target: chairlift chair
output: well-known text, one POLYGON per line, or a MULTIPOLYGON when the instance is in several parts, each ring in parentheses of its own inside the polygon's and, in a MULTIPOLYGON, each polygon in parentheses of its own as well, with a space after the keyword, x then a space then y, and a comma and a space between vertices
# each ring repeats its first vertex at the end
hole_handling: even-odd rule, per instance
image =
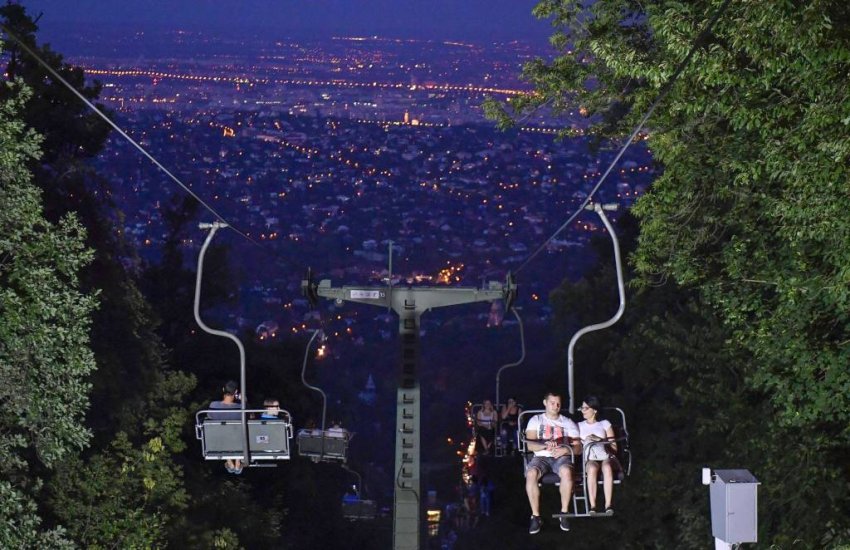
POLYGON ((287 411, 281 410, 278 418, 273 419, 252 418, 266 412, 264 409, 246 409, 247 395, 245 349, 238 337, 226 331, 211 328, 202 319, 200 313, 200 303, 205 253, 218 230, 229 226, 224 222, 200 223, 199 229, 210 230, 199 252, 194 300, 194 316, 197 323, 204 332, 231 340, 237 345, 240 361, 240 387, 242 391, 242 402, 239 409, 207 409, 196 413, 195 428, 196 438, 201 441, 202 455, 205 460, 239 460, 253 467, 255 461, 289 460, 290 456, 290 441, 292 437, 292 417, 287 411))
MULTIPOLYGON (((553 517, 610 517, 603 514, 589 514, 593 504, 589 502, 587 486, 587 470, 588 450, 596 445, 604 445, 612 441, 601 441, 587 444, 583 448, 581 455, 573 455, 574 470, 572 500, 574 513, 568 514, 554 514, 553 517)), ((619 486, 630 473, 631 469, 631 454, 625 414, 622 409, 615 407, 604 407, 603 411, 609 412, 615 419, 609 419, 614 430, 617 449, 612 465, 614 470, 614 484, 619 486)), ((523 459, 523 477, 527 473, 529 464, 534 454, 528 449, 526 433, 526 426, 533 416, 546 413, 545 409, 533 410, 523 411, 519 416, 517 438, 517 447, 523 459)), ((540 479, 538 485, 543 486, 560 486, 560 476, 555 472, 549 472, 540 479)), ((603 485, 603 479, 601 475, 597 482, 599 486, 603 485)), ((569 417, 567 410, 562 410, 560 414, 569 417)))
MULTIPOLYGON (((501 405, 494 403, 494 409, 497 414, 496 426, 494 426, 495 434, 493 444, 494 456, 498 458, 506 456, 507 452, 507 441, 502 435, 502 425, 503 421, 501 417, 501 405)), ((478 447, 478 436, 477 413, 483 409, 483 403, 476 403, 471 406, 470 412, 472 424, 471 429, 472 440, 476 442, 476 450, 478 447)), ((522 404, 516 404, 521 408, 522 404)))
POLYGON ((356 476, 358 480, 357 484, 353 486, 353 495, 349 496, 349 492, 343 497, 342 506, 343 517, 350 521, 374 520, 377 516, 377 506, 375 500, 363 499, 361 496, 360 488, 362 488, 362 478, 359 473, 349 467, 342 466, 348 471, 356 476))
POLYGON ((330 462, 345 463, 347 459, 348 447, 352 434, 346 431, 340 436, 328 430, 312 429, 300 429, 297 434, 297 440, 299 456, 307 458, 315 462, 330 462))
POLYGON ((315 330, 306 346, 302 366, 301 380, 305 387, 319 393, 323 401, 321 429, 302 429, 298 431, 297 438, 299 456, 307 458, 315 462, 345 463, 347 459, 348 445, 353 434, 345 430, 325 430, 327 406, 327 396, 321 388, 310 384, 306 381, 306 370, 310 348, 312 344, 318 337, 322 342, 325 338, 323 330, 315 330))

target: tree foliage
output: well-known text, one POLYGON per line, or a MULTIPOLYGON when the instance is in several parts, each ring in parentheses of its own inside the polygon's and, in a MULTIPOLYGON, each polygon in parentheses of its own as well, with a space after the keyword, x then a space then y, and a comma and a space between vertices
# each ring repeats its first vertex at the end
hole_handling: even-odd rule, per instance
POLYGON ((42 531, 39 511, 33 498, 39 494, 41 485, 37 472, 75 454, 87 444, 90 434, 83 421, 88 404, 87 376, 96 366, 87 339, 91 315, 96 303, 95 295, 80 292, 79 272, 91 261, 92 253, 84 246, 84 232, 74 216, 68 214, 53 225, 43 217, 40 192, 32 183, 26 163, 39 156, 39 141, 32 130, 26 128, 19 113, 29 94, 20 84, 4 83, 3 87, 11 97, 0 101, 0 213, 0 380, 0 466, 4 521, 0 522, 0 545, 7 547, 65 545, 62 530, 42 531))
POLYGON ((194 377, 172 372, 164 377, 153 393, 147 396, 149 405, 139 414, 146 415, 142 443, 134 443, 126 433, 119 432, 107 448, 85 460, 78 458, 67 461, 60 467, 51 485, 51 506, 75 540, 90 548, 148 548, 166 545, 172 526, 182 525, 181 517, 188 504, 188 496, 183 484, 181 469, 175 467, 173 457, 186 449, 181 437, 182 428, 190 421, 188 411, 180 404, 185 394, 195 386, 194 377))
MULTIPOLYGON (((32 487, 33 502, 20 495, 22 513, 36 510, 36 503, 68 529, 54 532, 88 546, 150 547, 163 545, 183 525, 180 513, 188 501, 176 455, 184 451, 183 432, 190 420, 185 396, 195 387, 195 378, 167 369, 150 308, 138 289, 131 266, 139 263, 115 227, 123 218, 109 200, 108 187, 85 162, 100 151, 106 139, 105 126, 61 84, 48 77, 35 61, 14 47, 8 56, 7 74, 31 85, 35 93, 21 96, 21 86, 4 86, 1 96, 17 109, 16 117, 1 117, 16 125, 0 144, 0 153, 16 164, 2 174, 21 179, 15 172, 32 171, 27 190, 4 185, 3 202, 14 207, 1 213, 10 256, 31 260, 29 266, 12 263, 3 281, 5 296, 24 295, 13 304, 21 309, 7 316, 10 361, 3 361, 3 376, 11 381, 3 390, 4 420, 17 427, 3 448, 19 446, 24 457, 32 450, 56 473, 44 472, 46 491, 34 490, 43 486, 35 471, 19 469, 16 478, 22 486, 32 487), (35 223, 21 205, 43 200, 46 219, 60 219, 54 228, 46 220, 23 236, 13 224, 35 223), (100 309, 93 313, 84 301, 69 313, 74 297, 59 284, 78 286, 100 296, 100 309), (24 126, 44 132, 44 155, 36 158, 33 140, 25 138, 24 126), (88 343, 85 367, 77 366, 81 336, 88 343), (89 454, 79 454, 94 432, 95 437, 89 454), (35 386, 30 392, 19 389, 18 378, 35 386), (84 412, 90 400, 94 406, 84 425, 84 412), (49 364, 54 354, 68 364, 49 364), (19 334, 15 324, 28 328, 29 334, 19 334), (59 281, 54 283, 49 267, 57 270, 59 281), (86 239, 92 250, 83 248, 86 239)), ((87 86, 82 71, 64 63, 60 55, 35 43, 36 26, 21 7, 11 3, 0 8, 5 23, 90 100, 98 97, 99 85, 87 86)), ((16 523, 37 526, 40 520, 35 514, 16 523)))
MULTIPOLYGON (((828 421, 846 427, 850 418, 850 324, 847 313, 850 302, 850 224, 847 220, 850 116, 846 77, 850 62, 850 9, 844 1, 732 3, 711 34, 700 41, 700 49, 651 121, 651 150, 665 170, 634 209, 642 222, 641 241, 634 259, 645 284, 669 280, 696 287, 729 327, 735 343, 754 353, 754 364, 747 377, 752 386, 771 392, 779 420, 801 428, 828 421)), ((632 2, 624 0, 592 3, 544 1, 535 9, 538 15, 551 18, 557 30, 552 42, 563 51, 552 63, 536 61, 524 72, 540 93, 519 107, 551 98, 556 103, 566 97, 585 105, 604 131, 608 120, 620 131, 632 126, 656 96, 720 2, 632 2)), ((850 435, 845 428, 837 435, 845 443, 850 435)))

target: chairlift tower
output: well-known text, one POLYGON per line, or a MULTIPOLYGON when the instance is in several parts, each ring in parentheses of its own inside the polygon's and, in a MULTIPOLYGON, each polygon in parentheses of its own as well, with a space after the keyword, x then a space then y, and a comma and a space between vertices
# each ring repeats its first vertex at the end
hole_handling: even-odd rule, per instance
POLYGON ((421 392, 418 378, 420 350, 420 318, 423 313, 436 308, 504 299, 509 310, 516 293, 516 287, 509 273, 505 284, 491 280, 485 288, 463 287, 393 287, 391 267, 387 284, 379 286, 347 286, 333 288, 330 280, 323 280, 315 285, 308 270, 308 278, 302 281, 302 291, 312 304, 317 303, 319 297, 335 300, 339 304, 348 301, 391 309, 399 316, 399 335, 401 343, 401 361, 397 397, 395 468, 393 549, 398 550, 418 550, 420 546, 419 528, 421 523, 420 458, 421 392))

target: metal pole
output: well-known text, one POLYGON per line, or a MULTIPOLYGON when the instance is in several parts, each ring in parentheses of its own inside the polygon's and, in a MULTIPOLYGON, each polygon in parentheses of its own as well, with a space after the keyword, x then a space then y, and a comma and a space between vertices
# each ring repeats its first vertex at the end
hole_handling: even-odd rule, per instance
MULTIPOLYGON (((585 334, 594 331, 610 327, 620 319, 625 309, 625 293, 622 266, 618 240, 615 231, 604 213, 602 205, 597 203, 592 206, 602 220, 611 237, 613 246, 617 276, 619 299, 619 307, 614 316, 607 321, 585 327, 575 333, 569 344, 568 351, 568 372, 569 408, 570 415, 575 412, 574 383, 574 347, 579 338, 585 334)), ((606 205, 604 209, 616 210, 616 205, 606 205)))
POLYGON ((224 222, 215 222, 210 224, 206 223, 199 224, 199 228, 210 230, 203 244, 199 255, 196 279, 196 284, 194 300, 194 316, 197 323, 203 331, 213 335, 227 338, 233 341, 238 347, 240 359, 240 389, 242 393, 241 406, 241 415, 243 450, 245 462, 250 465, 250 456, 246 409, 248 397, 246 385, 246 364, 244 347, 238 337, 228 332, 214 329, 205 324, 200 316, 200 301, 203 265, 206 252, 217 230, 229 226, 224 222))
POLYGON ((500 376, 503 370, 520 365, 524 360, 526 352, 524 336, 524 330, 522 320, 518 313, 516 308, 510 308, 516 317, 519 324, 521 343, 521 356, 519 360, 513 363, 510 363, 503 366, 497 371, 496 380, 496 400, 497 408, 500 404, 500 376))

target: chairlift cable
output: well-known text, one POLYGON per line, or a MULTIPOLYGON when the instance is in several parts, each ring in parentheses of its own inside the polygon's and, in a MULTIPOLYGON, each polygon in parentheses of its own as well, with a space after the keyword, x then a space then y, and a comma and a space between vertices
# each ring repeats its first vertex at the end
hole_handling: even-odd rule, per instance
POLYGON ((516 269, 515 273, 518 273, 552 242, 557 236, 565 230, 588 204, 634 140, 661 101, 668 95, 672 87, 689 63, 693 55, 703 42, 732 0, 725 0, 693 42, 691 49, 686 56, 679 64, 674 73, 661 89, 658 96, 651 105, 640 121, 626 140, 613 160, 585 199, 568 219, 539 247, 516 269))
POLYGON ((67 88, 87 106, 137 149, 172 180, 221 222, 243 237, 257 246, 262 245, 243 232, 237 229, 227 220, 200 197, 155 158, 96 106, 83 95, 44 60, 31 48, 13 33, 9 29, 6 25, 0 23, 0 28, 29 55, 33 58, 55 79, 67 88))

